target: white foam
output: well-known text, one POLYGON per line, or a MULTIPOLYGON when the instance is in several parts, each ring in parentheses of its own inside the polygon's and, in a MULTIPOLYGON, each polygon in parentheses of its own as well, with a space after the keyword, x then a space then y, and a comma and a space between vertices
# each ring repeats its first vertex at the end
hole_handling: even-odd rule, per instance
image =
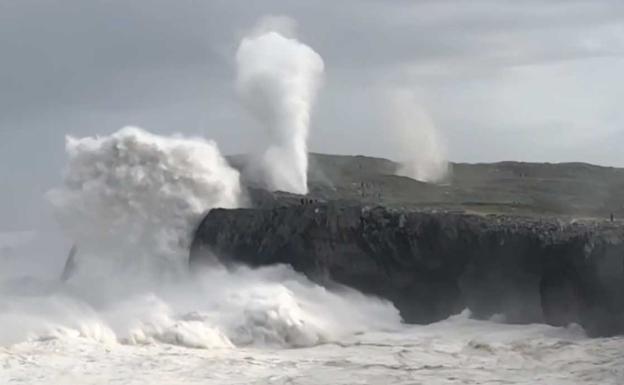
POLYGON ((383 93, 381 104, 385 106, 384 133, 386 133, 396 157, 400 161, 401 167, 397 170, 397 174, 426 182, 440 182, 447 176, 450 170, 447 158, 447 150, 441 134, 423 105, 412 91, 405 89, 396 89, 383 93))
MULTIPOLYGON (((390 332, 372 331, 344 338, 338 343, 299 349, 268 349, 256 347, 189 349, 183 344, 152 343, 133 345, 105 344, 78 337, 33 340, 6 348, 0 347, 0 383, 19 382, 34 384, 97 384, 117 382, 131 384, 273 384, 277 383, 310 384, 326 383, 339 384, 367 383, 374 384, 422 383, 431 384, 501 383, 531 385, 536 383, 553 385, 592 384, 620 385, 624 374, 624 356, 622 352, 623 338, 587 339, 575 328, 556 328, 545 325, 512 325, 472 320, 464 314, 433 325, 421 326, 406 326, 390 332)), ((171 337, 176 341, 182 341, 184 337, 171 337)))
POLYGON ((323 60, 313 49, 293 38, 287 38, 275 30, 268 29, 266 24, 260 29, 261 33, 246 37, 241 41, 236 55, 237 69, 237 86, 242 103, 250 112, 264 132, 262 136, 266 141, 264 148, 259 149, 257 156, 249 166, 250 178, 265 184, 269 189, 304 194, 308 192, 307 181, 307 143, 311 109, 317 92, 324 69, 323 60))
POLYGON ((230 270, 217 266, 192 274, 186 270, 190 237, 205 211, 215 207, 236 207, 239 202, 240 189, 238 173, 227 165, 214 143, 201 139, 157 136, 136 128, 126 128, 109 136, 95 138, 67 139, 68 167, 64 185, 48 194, 63 227, 78 246, 77 268, 66 283, 13 277, 0 285, 0 345, 27 340, 82 339, 98 343, 134 345, 171 344, 196 348, 228 348, 251 345, 286 347, 315 345, 338 340, 343 336, 372 328, 395 327, 400 323, 398 312, 390 303, 349 291, 339 293, 331 292, 309 281, 286 266, 274 266, 255 270, 242 267, 230 270))
POLYGON ((66 147, 68 162, 64 185, 48 194, 59 220, 68 236, 77 242, 81 254, 93 253, 113 258, 117 257, 136 264, 141 268, 146 268, 158 259, 185 259, 193 230, 202 215, 214 207, 238 207, 241 191, 238 172, 230 167, 220 153, 214 142, 198 138, 161 137, 135 127, 127 127, 109 136, 78 138, 68 137, 66 147))
POLYGON ((389 302, 363 296, 355 291, 332 292, 309 281, 286 266, 273 266, 256 270, 243 267, 231 270, 220 267, 214 267, 200 273, 179 276, 177 280, 163 283, 141 280, 141 286, 132 281, 135 276, 120 271, 104 280, 100 275, 83 274, 92 280, 72 280, 69 285, 41 285, 39 289, 25 293, 6 293, 0 296, 0 346, 27 340, 46 340, 56 338, 82 338, 102 343, 141 344, 165 343, 198 348, 219 348, 249 345, 283 347, 310 346, 332 341, 339 341, 342 337, 365 331, 397 328, 401 321, 397 311, 389 302))

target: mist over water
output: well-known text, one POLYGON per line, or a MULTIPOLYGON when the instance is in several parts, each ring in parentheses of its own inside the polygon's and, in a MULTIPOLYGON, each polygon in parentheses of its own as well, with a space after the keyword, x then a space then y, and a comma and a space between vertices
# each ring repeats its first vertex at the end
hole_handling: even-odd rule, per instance
MULTIPOLYGON (((132 127, 109 136, 68 140, 68 166, 64 185, 48 194, 62 224, 78 245, 77 268, 65 283, 59 280, 60 268, 41 278, 3 271, 0 283, 0 383, 16 380, 44 384, 107 383, 113 380, 128 384, 281 383, 394 383, 419 382, 440 384, 497 382, 501 379, 517 384, 617 384, 624 377, 620 338, 588 340, 580 327, 556 328, 544 325, 513 325, 471 320, 469 311, 429 326, 402 326, 398 312, 390 303, 344 288, 335 292, 317 285, 285 265, 252 269, 243 266, 228 268, 218 265, 187 272, 185 248, 203 210, 219 206, 236 207, 242 189, 237 173, 226 164, 213 143, 202 139, 157 136, 132 127)), ((37 240, 20 233, 0 237, 19 251, 19 244, 37 240)))
POLYGON ((82 254, 95 253, 112 258, 118 257, 136 262, 142 261, 141 268, 148 268, 158 260, 165 259, 172 263, 185 263, 194 227, 208 210, 215 207, 232 208, 239 206, 242 192, 238 172, 229 166, 214 142, 199 138, 165 137, 154 135, 136 127, 127 127, 109 136, 78 138, 68 137, 66 143, 68 162, 63 186, 50 191, 47 195, 61 226, 68 237, 76 242, 82 254))
POLYGON ((251 179, 264 184, 268 189, 304 194, 308 192, 307 181, 307 144, 311 110, 324 70, 323 60, 313 49, 293 38, 287 38, 277 31, 271 29, 270 25, 265 25, 252 35, 246 37, 241 41, 236 55, 237 71, 237 88, 242 103, 254 119, 258 127, 266 136, 265 143, 256 151, 255 158, 249 164, 248 171, 251 179))
POLYGON ((443 137, 423 105, 414 92, 408 89, 394 89, 382 92, 382 104, 385 108, 383 121, 384 131, 389 138, 391 146, 395 149, 395 157, 401 165, 396 174, 425 182, 430 182, 434 183, 443 181, 450 171, 447 151, 443 137))
MULTIPOLYGON (((243 267, 227 269, 218 265, 200 271, 188 272, 187 262, 191 236, 205 213, 212 208, 239 208, 245 192, 238 171, 230 167, 214 142, 205 139, 155 135, 137 127, 127 127, 108 136, 78 138, 68 137, 66 142, 67 164, 63 185, 48 192, 47 197, 64 232, 76 247, 77 253, 64 283, 53 274, 47 279, 15 276, 4 280, 0 298, 0 344, 53 339, 78 338, 109 344, 168 344, 199 348, 232 348, 236 346, 263 345, 286 347, 307 346, 338 340, 343 336, 372 329, 397 327, 401 322, 397 310, 387 301, 367 297, 347 288, 335 293, 313 283, 286 266, 275 266, 254 270, 243 267)), ((311 108, 323 71, 323 61, 311 48, 266 26, 241 41, 236 56, 238 74, 237 84, 242 101, 265 131, 268 142, 256 150, 260 160, 251 170, 254 179, 273 189, 302 193, 307 192, 307 139, 311 108)))
POLYGON ((218 265, 199 271, 187 272, 187 257, 192 233, 206 211, 216 207, 237 207, 241 200, 242 189, 238 173, 228 165, 213 142, 202 139, 157 136, 137 128, 125 128, 109 136, 67 139, 68 166, 63 186, 51 191, 48 195, 63 228, 77 246, 76 268, 64 284, 56 276, 47 280, 22 277, 10 277, 2 282, 0 293, 0 344, 57 339, 84 339, 106 344, 167 344, 198 348, 229 348, 252 345, 287 347, 310 346, 339 339, 343 336, 370 329, 397 327, 401 321, 395 308, 386 301, 367 297, 346 288, 339 293, 329 291, 309 281, 285 265, 254 270, 243 267, 226 269, 218 265))
MULTIPOLYGON (((32 271, 13 260, 26 257, 23 246, 41 241, 34 232, 0 234, 0 382, 73 384, 80 383, 260 383, 419 383, 438 384, 467 383, 570 384, 622 384, 624 362, 620 338, 587 340, 579 327, 557 328, 544 325, 512 325, 471 319, 468 311, 433 325, 404 326, 392 303, 345 288, 327 290, 284 265, 253 269, 243 266, 225 267, 218 264, 188 272, 188 251, 194 229, 208 209, 241 207, 245 191, 239 173, 228 164, 215 142, 201 138, 156 135, 132 126, 106 136, 66 139, 67 166, 63 183, 46 195, 65 234, 78 247, 74 266, 64 283, 60 278, 62 265, 40 274, 41 266, 49 266, 50 254, 30 255, 32 271)), ((239 97, 266 137, 245 171, 253 181, 274 190, 307 193, 307 139, 312 106, 323 74, 323 61, 317 53, 275 26, 265 25, 241 41, 236 56, 239 97)), ((400 173, 420 180, 437 181, 447 172, 446 153, 433 123, 411 93, 400 93, 389 99, 389 117, 405 164, 400 173)), ((281 25, 290 25, 290 19, 280 19, 281 25)))

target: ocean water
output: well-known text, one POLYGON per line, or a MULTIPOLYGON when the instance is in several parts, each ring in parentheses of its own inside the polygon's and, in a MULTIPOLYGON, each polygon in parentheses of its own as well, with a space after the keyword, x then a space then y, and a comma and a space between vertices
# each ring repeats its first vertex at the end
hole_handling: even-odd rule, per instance
POLYGON ((472 320, 468 311, 429 326, 404 325, 392 303, 345 288, 330 290, 313 283, 287 266, 225 268, 217 264, 195 272, 187 269, 188 248, 193 230, 205 212, 214 207, 239 207, 244 201, 238 173, 227 164, 213 141, 157 136, 135 128, 128 128, 106 137, 67 139, 68 164, 64 184, 47 194, 67 244, 33 231, 0 233, 0 384, 482 384, 624 384, 624 338, 588 339, 579 325, 557 328, 544 325, 510 325, 498 322, 472 320), (67 250, 73 244, 79 246, 74 267, 66 280, 60 280, 67 250))
MULTIPOLYGON (((232 269, 214 266, 203 271, 170 276, 138 274, 132 268, 94 275, 90 269, 80 270, 65 283, 59 280, 60 269, 49 269, 46 264, 25 263, 24 245, 38 240, 33 233, 4 233, 5 246, 0 277, 0 384, 398 384, 624 384, 624 337, 590 339, 577 324, 563 328, 544 325, 511 325, 498 322, 473 320, 467 311, 431 325, 403 325, 395 308, 386 301, 364 296, 348 289, 332 292, 314 284, 285 266, 274 266, 255 270, 243 267, 232 269)), ((108 265, 99 263, 99 270, 108 265)))
MULTIPOLYGON (((59 272, 38 271, 29 264, 19 270, 20 243, 30 239, 21 233, 12 239, 13 255, 5 255, 0 282, 0 384, 469 384, 624 384, 624 337, 588 339, 580 326, 515 325, 471 319, 469 310, 432 325, 403 325, 395 308, 387 301, 364 296, 348 289, 332 292, 314 284, 285 266, 274 266, 255 270, 243 267, 232 269, 214 266, 203 271, 172 276, 137 275, 134 270, 95 274, 79 271, 65 283, 59 280, 59 272)), ((4 239, 12 238, 11 234, 3 234, 4 239)))
POLYGON ((362 384, 622 384, 624 377, 623 338, 587 339, 578 327, 554 328, 542 325, 515 326, 470 320, 463 314, 435 324, 426 326, 405 326, 393 331, 369 331, 308 347, 292 348, 261 346, 193 348, 170 343, 151 343, 131 345, 111 341, 99 342, 75 333, 68 333, 61 337, 37 339, 0 348, 0 383, 48 384, 362 384))

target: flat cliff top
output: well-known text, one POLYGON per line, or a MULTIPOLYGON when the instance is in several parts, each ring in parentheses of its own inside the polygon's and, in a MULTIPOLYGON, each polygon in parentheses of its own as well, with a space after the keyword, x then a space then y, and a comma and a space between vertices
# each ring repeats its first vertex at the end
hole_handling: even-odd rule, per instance
POLYGON ((436 221, 443 227, 458 228, 481 234, 507 232, 511 234, 531 234, 538 238, 547 239, 549 244, 576 237, 588 237, 598 242, 617 243, 624 241, 624 221, 612 221, 605 219, 586 218, 580 219, 564 216, 505 214, 488 214, 429 208, 395 208, 361 204, 356 202, 331 200, 327 201, 302 200, 292 196, 283 197, 278 194, 272 204, 261 207, 234 209, 216 209, 211 211, 207 219, 218 226, 231 225, 237 228, 245 228, 252 230, 272 222, 276 226, 285 225, 304 228, 306 223, 322 221, 327 226, 349 227, 366 226, 365 222, 390 228, 398 228, 404 226, 411 226, 429 221, 436 221))
MULTIPOLYGON (((582 163, 542 163, 504 162, 480 164, 451 163, 449 176, 439 184, 425 183, 406 177, 396 175, 399 164, 386 159, 361 156, 310 154, 308 177, 309 193, 305 198, 315 201, 341 201, 383 206, 405 210, 426 208, 484 214, 502 214, 526 216, 554 216, 571 220, 582 218, 610 219, 612 213, 615 220, 624 219, 624 168, 605 167, 582 163)), ((297 202, 302 197, 279 193, 273 194, 278 200, 297 202)), ((229 158, 235 167, 242 168, 243 161, 240 156, 229 158)), ((260 199, 256 196, 256 204, 275 199, 266 195, 260 199)))

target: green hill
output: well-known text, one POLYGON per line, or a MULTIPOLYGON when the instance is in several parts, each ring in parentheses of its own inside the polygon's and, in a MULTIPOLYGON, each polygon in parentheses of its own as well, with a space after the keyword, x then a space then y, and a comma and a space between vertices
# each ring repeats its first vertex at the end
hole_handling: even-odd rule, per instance
POLYGON ((410 178, 394 175, 399 165, 387 159, 358 156, 345 156, 318 154, 310 154, 309 180, 310 196, 319 199, 339 199, 356 200, 389 206, 442 208, 491 213, 507 213, 588 216, 609 216, 611 212, 620 217, 624 215, 624 169, 598 166, 582 163, 565 163, 555 164, 545 163, 505 162, 481 164, 451 163, 449 176, 444 182, 437 184, 425 183, 410 178))

